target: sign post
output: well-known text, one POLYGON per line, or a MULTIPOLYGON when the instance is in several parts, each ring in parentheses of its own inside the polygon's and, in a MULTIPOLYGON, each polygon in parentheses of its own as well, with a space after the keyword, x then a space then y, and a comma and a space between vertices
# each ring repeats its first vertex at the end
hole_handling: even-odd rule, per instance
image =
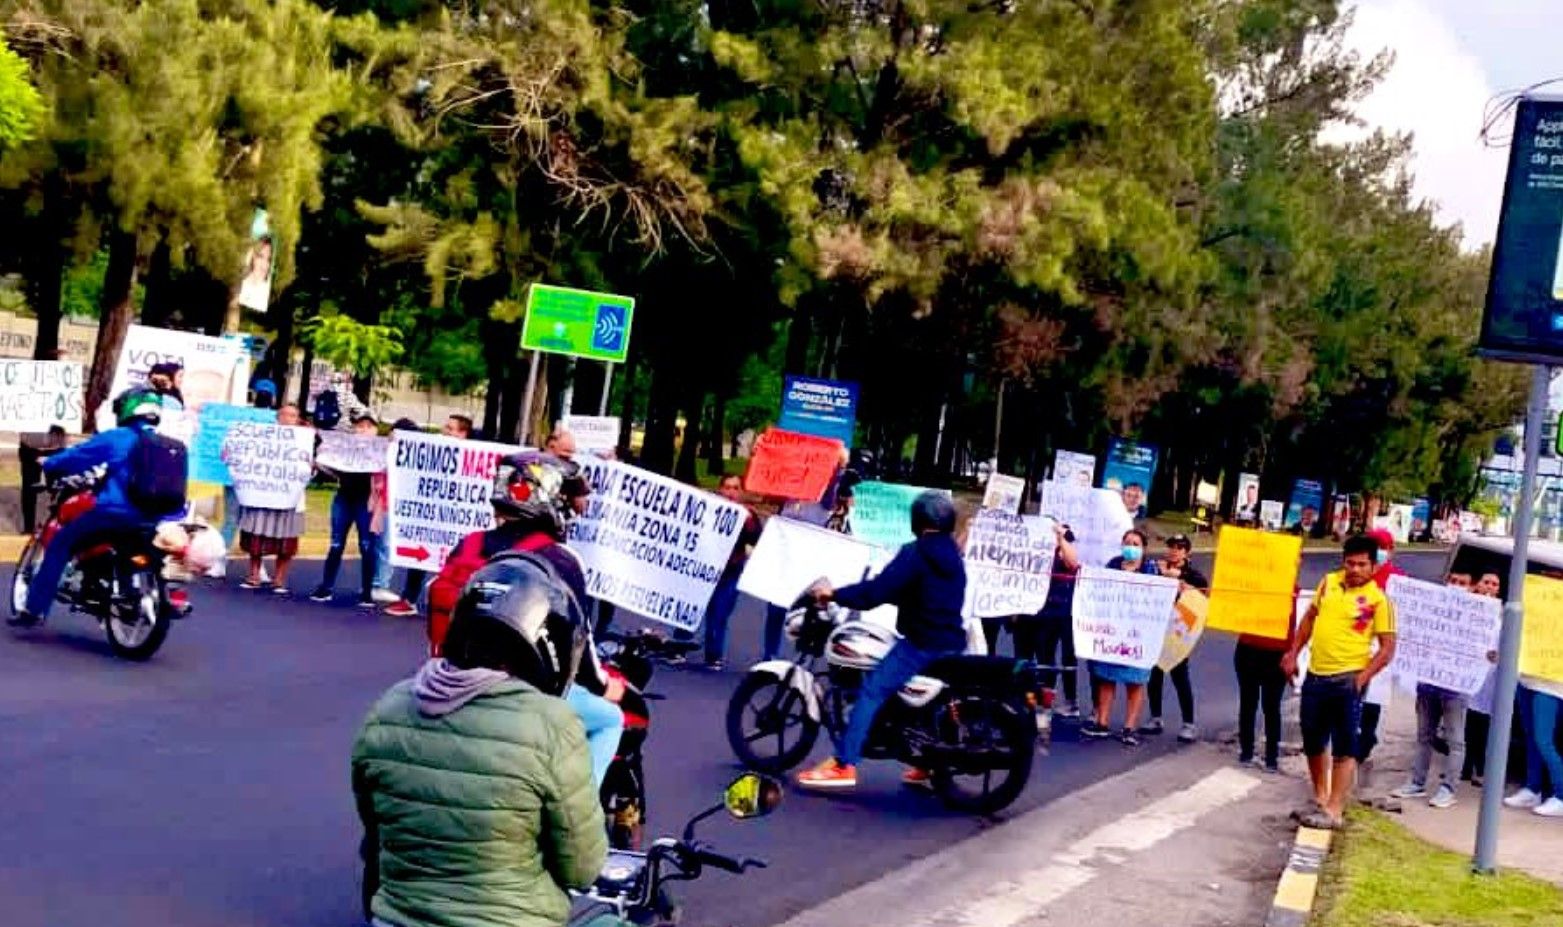
POLYGON ((607 396, 612 376, 612 364, 626 361, 635 304, 634 297, 534 283, 529 289, 521 342, 521 348, 532 352, 522 410, 522 445, 530 442, 531 406, 535 395, 540 353, 552 353, 607 362, 600 413, 606 415, 607 396))

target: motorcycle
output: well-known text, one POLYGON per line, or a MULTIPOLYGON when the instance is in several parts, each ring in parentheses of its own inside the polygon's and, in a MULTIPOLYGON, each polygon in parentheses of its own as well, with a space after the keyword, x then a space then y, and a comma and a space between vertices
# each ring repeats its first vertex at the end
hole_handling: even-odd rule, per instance
MULTIPOLYGON (((913 678, 879 710, 864 748, 866 758, 892 758, 929 773, 932 788, 947 806, 966 813, 993 814, 1017 800, 1029 780, 1040 728, 1049 727, 1048 705, 1037 715, 1042 689, 1036 664, 1011 658, 960 654, 942 657, 913 678)), ((767 660, 753 666, 730 698, 726 719, 727 738, 737 758, 748 768, 779 775, 804 762, 824 727, 837 739, 842 734, 867 674, 884 658, 899 637, 894 630, 862 619, 832 604, 823 606, 805 597, 791 611, 785 628, 799 651, 795 660, 767 660)))
MULTIPOLYGON (((171 620, 188 614, 187 600, 178 603, 164 576, 164 554, 153 544, 154 530, 146 527, 104 536, 77 554, 63 575, 56 600, 98 619, 111 649, 120 658, 135 661, 149 660, 165 642, 171 620)), ((51 498, 48 516, 23 549, 12 577, 11 613, 19 615, 25 607, 27 591, 48 547, 62 528, 91 510, 97 502, 92 487, 97 481, 88 475, 63 479, 50 488, 51 498)))
POLYGON ((647 807, 643 768, 643 748, 649 732, 649 702, 660 697, 647 691, 653 671, 654 661, 679 656, 699 647, 697 642, 670 640, 645 631, 624 634, 610 633, 598 642, 598 651, 604 670, 624 684, 624 694, 619 704, 624 720, 624 729, 615 758, 604 777, 600 797, 608 823, 610 847, 623 850, 639 850, 643 839, 642 829, 647 807))
POLYGON ((626 923, 650 927, 675 924, 680 911, 667 891, 667 883, 699 879, 707 866, 740 875, 749 869, 766 867, 763 860, 729 857, 695 838, 696 824, 724 810, 735 819, 746 820, 765 816, 774 811, 781 801, 782 789, 777 781, 750 772, 734 780, 724 792, 723 802, 697 814, 687 823, 680 838, 661 837, 645 853, 611 848, 601 875, 591 888, 576 897, 585 904, 567 927, 614 927, 626 923))

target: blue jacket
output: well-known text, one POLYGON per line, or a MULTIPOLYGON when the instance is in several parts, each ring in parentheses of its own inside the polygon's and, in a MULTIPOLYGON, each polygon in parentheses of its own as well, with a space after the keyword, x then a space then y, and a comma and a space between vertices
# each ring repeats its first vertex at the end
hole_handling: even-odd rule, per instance
POLYGON ((964 651, 967 641, 962 613, 966 582, 963 558, 953 538, 944 534, 923 534, 915 541, 900 548, 893 560, 876 577, 835 590, 834 599, 838 604, 861 611, 890 603, 898 608, 897 628, 908 643, 922 650, 944 652, 964 651))
POLYGON ((56 453, 43 461, 44 473, 51 479, 85 472, 99 466, 107 466, 107 473, 97 492, 97 507, 137 511, 129 496, 130 458, 143 430, 150 430, 152 426, 138 422, 131 425, 119 427, 103 432, 81 444, 56 453))

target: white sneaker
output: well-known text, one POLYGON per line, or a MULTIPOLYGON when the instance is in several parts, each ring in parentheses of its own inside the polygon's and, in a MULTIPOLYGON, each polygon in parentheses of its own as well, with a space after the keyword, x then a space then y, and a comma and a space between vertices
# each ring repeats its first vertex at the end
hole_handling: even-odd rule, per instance
POLYGON ((1455 805, 1458 800, 1453 788, 1446 784, 1441 784, 1429 802, 1430 807, 1437 809, 1446 809, 1455 805))
POLYGON ((1425 797, 1427 793, 1425 786, 1414 783, 1409 783, 1394 790, 1390 793, 1392 797, 1403 799, 1408 799, 1425 797))
POLYGON ((1539 816, 1548 817, 1558 817, 1563 818, 1563 801, 1556 797, 1551 797, 1533 809, 1532 813, 1539 816))
POLYGON ((1504 799, 1503 803, 1506 807, 1518 809, 1533 809, 1542 804, 1542 796, 1527 788, 1523 788, 1504 799))
POLYGON ((389 588, 381 588, 377 587, 372 590, 372 599, 374 603, 384 605, 392 604, 400 600, 400 596, 389 588))
POLYGON ((1192 723, 1183 723, 1177 738, 1178 742, 1187 744, 1196 742, 1198 738, 1198 733, 1196 725, 1192 723))

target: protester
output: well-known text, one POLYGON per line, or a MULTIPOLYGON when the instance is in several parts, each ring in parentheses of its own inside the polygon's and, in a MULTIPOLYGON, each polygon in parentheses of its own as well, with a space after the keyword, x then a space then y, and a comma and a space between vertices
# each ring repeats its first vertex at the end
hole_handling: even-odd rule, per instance
POLYGON ((1395 617, 1393 605, 1373 577, 1379 545, 1372 537, 1352 537, 1343 545, 1342 570, 1328 574, 1318 587, 1313 600, 1281 665, 1288 678, 1297 672, 1300 648, 1311 645, 1310 667, 1302 691, 1300 711, 1304 748, 1314 789, 1315 806, 1301 817, 1306 826, 1327 829, 1339 828, 1356 776, 1362 697, 1374 677, 1393 659, 1395 644, 1395 617))
MULTIPOLYGON (((358 605, 362 608, 373 608, 372 587, 376 564, 376 540, 371 530, 371 473, 333 473, 339 485, 331 506, 331 538, 321 583, 310 596, 312 601, 323 603, 332 601, 349 531, 356 529, 360 554, 360 594, 358 605)), ((377 422, 371 414, 362 411, 353 422, 354 433, 364 436, 375 436, 378 432, 377 422)))
MULTIPOLYGON (((1485 772, 1485 762, 1491 723, 1490 711, 1494 696, 1496 671, 1490 669, 1482 685, 1472 697, 1466 716, 1465 743, 1467 749, 1461 775, 1462 781, 1469 781, 1475 787, 1482 788, 1485 772)), ((1476 594, 1501 599, 1501 579, 1496 572, 1484 572, 1474 583, 1473 590, 1476 594)), ((1515 742, 1523 742, 1523 736, 1515 738, 1515 742)), ((1517 714, 1513 720, 1520 721, 1517 714)))
MULTIPOLYGON (((305 530, 306 493, 295 509, 271 509, 237 506, 237 526, 241 550, 249 556, 248 577, 239 585, 245 589, 258 590, 268 586, 262 560, 269 556, 275 558, 275 572, 270 584, 273 593, 282 596, 290 595, 287 580, 292 561, 298 553, 299 539, 305 530)), ((293 403, 287 403, 278 408, 277 425, 298 426, 300 422, 299 407, 293 403)))
MULTIPOLYGON (((1364 764, 1368 763, 1379 739, 1377 734, 1382 714, 1382 704, 1364 700, 1361 705, 1360 728, 1356 743, 1356 758, 1359 768, 1364 764)), ((1379 528, 1368 532, 1367 536, 1378 545, 1375 561, 1374 581, 1381 590, 1386 590, 1390 577, 1406 574, 1392 559, 1395 543, 1393 535, 1388 529, 1379 528)))
POLYGON ((1032 655, 1043 667, 1042 680, 1044 687, 1051 689, 1060 675, 1063 699, 1056 713, 1061 718, 1075 719, 1080 716, 1077 687, 1077 671, 1072 622, 1072 606, 1080 564, 1074 535, 1069 526, 1054 521, 1054 530, 1057 544, 1052 577, 1044 604, 1034 621, 1032 655), (1061 666, 1061 672, 1050 667, 1061 666), (1054 664, 1055 655, 1059 663, 1054 664))
MULTIPOLYGON (((1440 774, 1440 785, 1429 801, 1431 808, 1446 809, 1457 803, 1456 786, 1458 772, 1464 763, 1466 720, 1468 701, 1464 695, 1420 681, 1416 688, 1416 706, 1418 722, 1417 746, 1414 755, 1410 780, 1391 794, 1396 798, 1406 799, 1427 797, 1427 780, 1436 743, 1442 746, 1445 757, 1440 774)), ((1453 588, 1469 590, 1472 584, 1470 574, 1451 572, 1446 583, 1453 588)))
MULTIPOLYGON (((1109 724, 1118 683, 1124 684, 1126 709, 1119 740, 1127 746, 1139 746, 1138 723, 1151 670, 1093 660, 1087 663, 1094 691, 1094 718, 1081 726, 1081 735, 1092 740, 1110 736, 1111 730, 1109 724)), ((1132 529, 1123 535, 1121 553, 1108 562, 1107 568, 1131 573, 1156 574, 1158 570, 1154 563, 1146 558, 1146 537, 1139 529, 1132 529)))
POLYGON ((1520 677, 1517 706, 1525 736, 1526 774, 1524 787, 1505 799, 1504 804, 1511 808, 1531 810, 1536 815, 1546 817, 1563 817, 1563 757, 1558 748, 1556 738, 1559 719, 1563 709, 1563 685, 1529 675, 1520 677))
POLYGON ((177 362, 162 362, 150 366, 146 385, 160 397, 164 413, 184 411, 185 403, 179 383, 182 376, 182 368, 177 362))
MULTIPOLYGON (((745 505, 746 520, 722 574, 718 580, 706 611, 704 647, 706 668, 719 672, 724 666, 728 626, 738 598, 738 582, 748 558, 761 533, 761 523, 756 513, 745 505)), ((735 474, 726 474, 719 480, 718 493, 733 503, 743 504, 742 478, 735 474)))
MULTIPOLYGON (((371 597, 375 604, 380 605, 392 606, 403 601, 403 597, 391 589, 395 568, 392 564, 388 520, 389 504, 388 500, 389 474, 385 469, 371 474, 371 531, 376 540, 377 559, 371 597)), ((409 418, 403 417, 392 424, 391 433, 420 431, 418 424, 409 418)))
POLYGON ((555 428, 545 440, 544 451, 564 461, 572 461, 577 451, 576 439, 571 431, 561 425, 555 428))
MULTIPOLYGON (((1187 658, 1166 674, 1159 666, 1153 668, 1148 685, 1148 691, 1151 719, 1141 730, 1142 734, 1159 735, 1165 730, 1162 715, 1164 678, 1170 674, 1178 699, 1182 723, 1177 740, 1182 743, 1194 743, 1198 736, 1195 721, 1195 705, 1189 665, 1187 658)), ((1166 549, 1163 559, 1154 564, 1161 575, 1181 580, 1180 590, 1192 589, 1208 593, 1210 584, 1207 578, 1188 561, 1192 546, 1189 537, 1180 533, 1166 539, 1166 549)))
MULTIPOLYGON (((409 567, 405 572, 403 587, 400 597, 385 608, 385 615, 392 617, 411 617, 417 615, 417 608, 414 603, 420 599, 430 574, 426 571, 409 567)), ((473 434, 474 423, 470 417, 462 414, 449 415, 442 429, 443 436, 464 440, 470 439, 473 434)))
POLYGON ((1253 634, 1240 634, 1234 652, 1234 664, 1239 690, 1238 729, 1240 765, 1255 763, 1256 735, 1256 714, 1262 710, 1265 733, 1265 744, 1262 762, 1267 772, 1279 773, 1279 748, 1282 729, 1281 706, 1288 683, 1288 676, 1282 669, 1283 658, 1292 645, 1295 631, 1294 623, 1295 603, 1293 598, 1286 598, 1272 606, 1279 612, 1284 610, 1286 633, 1284 637, 1276 638, 1253 634))
POLYGON ((18 455, 20 461, 22 525, 23 532, 31 536, 36 530, 37 500, 44 485, 42 461, 69 446, 65 428, 53 424, 46 433, 24 433, 19 436, 18 455))

